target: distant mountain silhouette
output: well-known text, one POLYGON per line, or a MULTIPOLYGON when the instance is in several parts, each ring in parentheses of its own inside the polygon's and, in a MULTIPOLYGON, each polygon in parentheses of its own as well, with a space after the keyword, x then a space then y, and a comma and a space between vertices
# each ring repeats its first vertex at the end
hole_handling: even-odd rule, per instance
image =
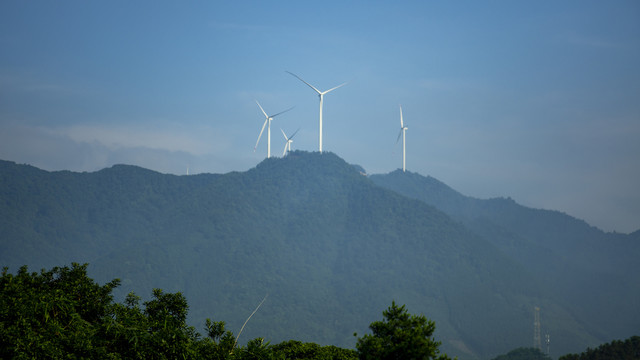
POLYGON ((241 341, 260 336, 274 342, 292 339, 349 347, 356 343, 352 333, 365 334, 367 327, 393 300, 436 321, 436 339, 443 342, 443 352, 466 359, 487 358, 521 346, 532 346, 534 305, 542 308, 543 331, 551 333, 553 354, 578 352, 617 337, 628 338, 640 322, 633 304, 638 285, 626 282, 637 272, 620 275, 631 269, 640 234, 606 234, 564 214, 524 208, 507 199, 479 200, 465 197, 436 180, 410 173, 364 176, 362 170, 348 164, 334 154, 294 151, 284 158, 268 158, 247 172, 182 176, 166 175, 133 166, 119 165, 93 173, 49 172, 5 161, 0 162, 0 263, 14 271, 25 263, 33 270, 76 262, 89 262, 91 275, 102 282, 121 277, 122 284, 115 294, 121 298, 131 290, 148 299, 152 288, 183 292, 190 303, 190 322, 200 330, 205 317, 226 321, 229 328, 237 330, 266 293, 270 296, 244 330, 241 341), (573 227, 580 229, 581 242, 599 251, 598 266, 588 266, 593 254, 585 249, 574 249, 573 227), (592 276, 591 297, 585 300, 581 286, 592 276), (591 316, 591 308, 599 304, 605 316, 591 316), (612 274, 608 288, 600 279, 612 274), (614 244, 613 248, 598 245, 604 240, 614 244), (558 279, 546 279, 549 273, 558 275, 558 279), (615 269, 615 262, 629 268, 615 269), (537 239, 539 233, 547 234, 544 240, 537 239), (575 281, 574 288, 561 288, 575 281), (629 313, 616 313, 616 307, 629 313))
POLYGON ((504 253, 520 263, 552 292, 554 299, 568 308, 595 334, 604 339, 621 339, 637 332, 640 327, 640 283, 637 278, 640 271, 640 230, 630 234, 606 233, 566 214, 556 211, 534 209, 522 206, 510 198, 478 199, 462 195, 436 179, 418 174, 397 170, 388 174, 369 176, 374 183, 397 192, 410 198, 418 199, 441 210, 490 242, 504 253))

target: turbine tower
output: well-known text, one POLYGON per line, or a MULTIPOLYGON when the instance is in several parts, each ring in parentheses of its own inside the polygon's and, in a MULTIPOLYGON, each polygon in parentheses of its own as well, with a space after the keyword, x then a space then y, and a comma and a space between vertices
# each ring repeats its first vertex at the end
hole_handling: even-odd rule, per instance
POLYGON ((286 72, 297 78, 315 91, 316 91, 319 97, 319 150, 322 154, 323 145, 322 147, 323 139, 322 133, 323 111, 323 99, 324 95, 342 86, 346 85, 346 82, 342 84, 328 90, 324 91, 319 90, 315 87, 308 83, 298 76, 286 70, 286 72))
POLYGON ((262 112, 265 116, 265 121, 263 125, 260 133, 257 140, 256 144, 254 148, 254 152, 256 151, 259 141, 263 132, 265 128, 266 125, 268 130, 267 137, 267 143, 268 141, 267 150, 267 158, 270 158, 270 128, 271 120, 275 117, 292 109, 293 109, 293 107, 273 115, 269 116, 264 110, 257 100, 256 101, 256 102, 262 112))
POLYGON ((404 126, 403 121, 403 120, 402 108, 400 104, 400 118, 401 128, 397 138, 396 145, 400 139, 401 135, 403 141, 402 145, 403 149, 403 156, 402 169, 404 173, 406 170, 406 160, 405 133, 408 128, 409 127, 404 126))
POLYGON ((294 132, 290 137, 287 137, 284 131, 284 130, 281 129, 281 131, 286 141, 284 149, 282 156, 284 157, 287 153, 291 151, 291 143, 293 142, 293 138, 297 133, 299 130, 299 129, 294 132))

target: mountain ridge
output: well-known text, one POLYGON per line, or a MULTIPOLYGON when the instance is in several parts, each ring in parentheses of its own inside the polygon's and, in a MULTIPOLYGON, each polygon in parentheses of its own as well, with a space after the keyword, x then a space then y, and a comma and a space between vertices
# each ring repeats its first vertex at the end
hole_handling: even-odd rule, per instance
POLYGON ((205 317, 228 321, 232 328, 239 327, 250 311, 267 292, 270 297, 245 331, 247 338, 262 336, 272 340, 298 339, 350 347, 354 343, 352 332, 363 332, 370 321, 394 299, 437 321, 436 338, 443 340, 443 349, 466 358, 485 358, 530 343, 532 307, 543 306, 557 338, 566 342, 557 348, 574 352, 602 342, 606 334, 599 334, 582 318, 574 316, 571 308, 553 299, 553 291, 505 251, 434 206, 380 186, 334 154, 293 152, 283 159, 267 159, 246 172, 181 176, 167 175, 128 165, 119 165, 93 173, 49 172, 0 162, 2 248, 0 263, 12 265, 52 266, 71 261, 90 262, 90 269, 102 282, 121 277, 120 297, 132 290, 144 296, 154 287, 184 292, 191 305, 191 319, 197 323, 205 317), (43 254, 33 250, 45 246, 43 254))
POLYGON ((635 285, 634 274, 640 272, 637 259, 640 255, 640 243, 635 232, 631 234, 607 233, 580 220, 558 211, 526 208, 509 198, 479 199, 465 196, 453 191, 444 184, 432 178, 413 173, 403 174, 400 170, 386 174, 369 176, 374 182, 409 197, 424 201, 442 210, 487 240, 521 264, 540 281, 547 283, 552 291, 562 299, 562 303, 580 317, 591 319, 593 332, 609 333, 617 326, 619 333, 632 331, 639 326, 640 313, 630 299, 640 299, 640 287, 635 285), (612 318, 618 318, 616 325, 610 323, 612 318), (603 311, 606 303, 609 310, 603 311), (591 302, 583 299, 596 299, 591 302), (627 316, 616 315, 622 312, 627 316))

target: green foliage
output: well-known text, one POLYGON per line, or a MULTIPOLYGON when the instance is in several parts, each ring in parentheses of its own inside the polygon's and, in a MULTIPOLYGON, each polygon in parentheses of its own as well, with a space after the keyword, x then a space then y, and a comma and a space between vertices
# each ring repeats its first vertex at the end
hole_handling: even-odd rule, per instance
POLYGON ((518 348, 510 351, 506 354, 495 357, 493 360, 551 360, 551 358, 545 354, 538 348, 518 348))
POLYGON ((26 266, 21 267, 16 275, 8 273, 8 269, 4 267, 0 284, 0 358, 61 358, 69 354, 87 358, 101 358, 110 356, 109 343, 99 335, 104 329, 103 320, 109 317, 111 310, 111 290, 119 284, 117 279, 101 287, 86 275, 86 265, 73 264, 71 268, 67 267, 56 267, 49 271, 42 270, 41 273, 29 273, 26 266))
POLYGON ((560 357, 559 360, 635 360, 640 359, 640 336, 633 336, 623 341, 619 340, 615 340, 609 343, 604 344, 595 349, 588 349, 584 352, 580 354, 568 354, 560 357))
POLYGON ((123 304, 113 302, 111 293, 120 281, 115 280, 103 286, 97 284, 86 274, 87 264, 81 265, 75 263, 70 267, 56 267, 49 271, 29 273, 26 266, 21 267, 16 275, 11 274, 4 267, 0 281, 0 359, 88 358, 97 359, 191 359, 236 360, 302 359, 347 360, 355 359, 355 351, 328 346, 292 341, 272 346, 260 338, 253 339, 244 346, 234 348, 235 340, 233 334, 225 329, 225 323, 206 320, 207 337, 203 338, 186 323, 188 307, 185 297, 180 293, 166 293, 159 289, 153 289, 153 299, 140 305, 141 298, 130 292, 123 304))
POLYGON ((225 329, 225 322, 223 321, 216 322, 206 319, 205 328, 209 337, 207 342, 205 344, 212 359, 229 359, 233 353, 235 341, 233 333, 225 329))
POLYGON ((435 323, 422 315, 412 315, 408 313, 404 305, 398 307, 393 300, 391 307, 383 312, 384 320, 371 323, 370 327, 372 334, 365 335, 357 341, 356 346, 360 360, 381 360, 404 359, 408 360, 415 359, 450 359, 446 354, 439 355, 439 347, 441 343, 434 340, 432 336, 435 329, 435 323))
POLYGON ((179 293, 167 295, 160 290, 154 290, 153 300, 144 303, 144 309, 139 307, 139 298, 131 293, 123 304, 113 304, 111 292, 120 282, 115 280, 103 286, 97 284, 86 275, 87 264, 81 265, 75 263, 70 267, 56 267, 49 271, 43 270, 39 273, 29 273, 26 266, 21 267, 16 275, 11 274, 4 267, 0 284, 0 358, 87 358, 192 359, 209 358, 216 351, 216 344, 200 338, 193 328, 186 325, 187 305, 186 299, 179 293))
POLYGON ((297 359, 301 360, 305 359, 328 360, 353 360, 357 359, 357 353, 353 350, 340 348, 335 346, 323 346, 313 343, 303 343, 299 341, 291 340, 271 346, 274 354, 285 359, 297 359))

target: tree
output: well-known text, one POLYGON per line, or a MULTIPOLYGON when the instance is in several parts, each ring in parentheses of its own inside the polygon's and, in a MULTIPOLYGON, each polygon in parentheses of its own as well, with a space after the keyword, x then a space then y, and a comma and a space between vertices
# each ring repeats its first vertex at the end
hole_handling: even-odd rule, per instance
POLYGON ((422 315, 412 315, 408 313, 404 305, 398 307, 394 300, 391 306, 383 312, 384 320, 371 323, 369 327, 373 334, 367 334, 357 340, 356 348, 360 360, 376 359, 387 360, 395 359, 412 360, 434 359, 443 360, 449 359, 448 355, 444 354, 440 355, 439 347, 442 343, 435 341, 432 337, 436 324, 422 315))
POLYGON ((113 302, 112 290, 120 283, 116 279, 102 286, 97 284, 87 274, 87 264, 80 265, 75 263, 70 267, 61 267, 29 273, 24 265, 15 276, 4 267, 0 281, 0 359, 66 358, 71 359, 150 359, 259 360, 307 359, 330 360, 352 360, 358 358, 355 350, 293 341, 272 345, 260 338, 251 340, 244 346, 236 346, 236 337, 226 329, 223 321, 206 320, 205 330, 207 336, 203 337, 187 324, 188 304, 186 298, 180 293, 166 293, 159 289, 154 289, 152 299, 141 304, 141 298, 133 293, 128 294, 123 304, 113 302))
POLYGON ((16 275, 8 274, 8 269, 4 267, 0 281, 0 358, 62 358, 72 354, 81 358, 103 358, 110 357, 107 340, 98 335, 102 332, 101 322, 110 315, 112 298, 111 291, 120 283, 117 279, 101 287, 87 276, 87 264, 81 265, 75 263, 70 267, 54 267, 53 270, 29 273, 26 266, 21 267, 16 275))
POLYGON ((540 349, 536 348, 526 348, 522 347, 510 351, 506 354, 498 356, 492 360, 551 360, 551 358, 543 353, 540 349))
POLYGON ((559 360, 621 360, 633 360, 640 359, 640 336, 633 336, 623 341, 619 340, 615 340, 609 343, 603 344, 595 349, 588 348, 586 351, 580 354, 567 354, 559 358, 559 360))
POLYGON ((306 359, 327 360, 353 360, 357 359, 357 355, 356 351, 349 349, 344 349, 334 346, 323 346, 313 343, 305 343, 294 340, 290 340, 271 346, 271 348, 276 358, 306 360, 306 359))
POLYGON ((132 293, 127 296, 124 304, 113 303, 112 290, 119 284, 119 280, 114 280, 101 287, 87 275, 88 264, 73 263, 71 267, 56 267, 51 270, 29 273, 26 266, 21 267, 16 275, 11 274, 4 267, 0 281, 0 359, 19 358, 30 358, 171 359, 232 359, 233 335, 224 329, 224 323, 207 320, 207 331, 210 338, 203 338, 186 322, 188 307, 185 297, 180 293, 165 293, 157 288, 153 292, 153 299, 140 306, 140 298, 132 293))

